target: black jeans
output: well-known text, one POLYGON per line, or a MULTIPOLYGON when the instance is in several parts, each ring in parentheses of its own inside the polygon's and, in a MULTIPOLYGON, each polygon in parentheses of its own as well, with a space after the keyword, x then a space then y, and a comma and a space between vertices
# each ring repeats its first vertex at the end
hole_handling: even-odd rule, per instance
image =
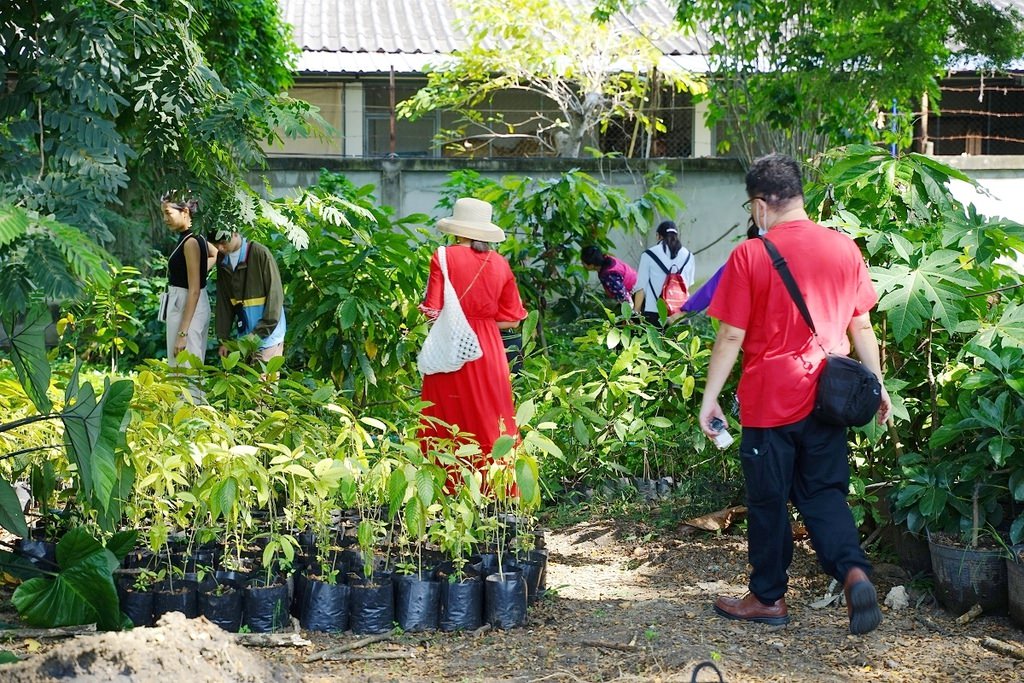
POLYGON ((810 416, 793 424, 770 428, 742 428, 740 452, 746 485, 748 513, 748 556, 752 569, 748 589, 765 604, 773 603, 785 594, 788 583, 787 571, 792 560, 793 542, 787 502, 791 501, 801 514, 820 562, 825 571, 841 582, 852 567, 859 567, 870 573, 870 564, 859 544, 859 535, 846 499, 849 485, 846 428, 825 424, 810 416))

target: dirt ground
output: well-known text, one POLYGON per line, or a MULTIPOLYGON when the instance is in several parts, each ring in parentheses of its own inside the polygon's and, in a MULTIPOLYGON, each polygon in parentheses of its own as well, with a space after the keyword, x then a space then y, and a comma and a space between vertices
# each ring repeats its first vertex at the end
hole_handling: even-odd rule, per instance
MULTIPOLYGON (((821 609, 810 606, 825 594, 831 579, 821 573, 806 540, 799 543, 791 573, 791 589, 787 596, 792 622, 783 628, 723 620, 709 608, 716 593, 743 594, 746 580, 745 542, 742 536, 700 534, 649 539, 612 522, 586 522, 546 535, 550 556, 548 583, 552 593, 531 609, 526 629, 476 634, 406 634, 353 651, 362 655, 403 657, 349 662, 303 662, 315 653, 357 640, 360 636, 302 633, 313 645, 299 648, 246 648, 234 642, 234 638, 199 620, 121 634, 82 636, 68 642, 16 640, 5 646, 28 659, 0 670, 0 680, 27 683, 69 679, 95 681, 402 681, 690 681, 695 663, 713 659, 727 681, 1024 681, 1024 663, 980 647, 985 635, 1022 645, 1024 633, 1005 618, 983 617, 963 627, 911 586, 910 578, 900 567, 879 563, 875 570, 881 598, 896 584, 911 589, 911 605, 896 612, 885 608, 880 629, 861 638, 848 635, 845 608, 835 603, 821 609)), ((714 672, 704 669, 696 680, 718 681, 714 672)))

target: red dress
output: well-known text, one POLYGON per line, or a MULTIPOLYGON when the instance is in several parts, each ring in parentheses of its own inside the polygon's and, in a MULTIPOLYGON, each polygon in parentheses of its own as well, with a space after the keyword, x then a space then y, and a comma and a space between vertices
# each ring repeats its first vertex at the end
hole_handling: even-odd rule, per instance
MULTIPOLYGON (((489 455, 496 440, 503 434, 517 436, 509 368, 505 350, 496 321, 520 321, 526 317, 516 282, 507 261, 495 251, 477 252, 466 245, 446 246, 448 273, 467 319, 478 337, 483 353, 481 358, 467 363, 455 372, 426 375, 423 379, 422 399, 433 403, 423 410, 424 417, 439 419, 459 429, 459 442, 476 441, 485 456, 489 455)), ((432 256, 426 295, 420 309, 430 318, 436 317, 443 304, 443 278, 436 253, 432 256)), ((452 430, 441 425, 425 421, 419 430, 425 451, 432 437, 451 439, 452 430)))

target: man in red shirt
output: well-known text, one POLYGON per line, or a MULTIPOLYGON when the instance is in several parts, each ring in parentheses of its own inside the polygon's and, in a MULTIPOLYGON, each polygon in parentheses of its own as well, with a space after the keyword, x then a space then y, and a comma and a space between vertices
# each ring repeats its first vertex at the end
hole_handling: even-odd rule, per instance
MULTIPOLYGON (((817 328, 819 346, 799 312, 760 238, 743 242, 731 253, 707 313, 720 321, 700 413, 701 429, 712 439, 718 432, 711 420, 726 420, 717 399, 742 348, 743 361, 738 393, 742 431, 740 454, 746 486, 748 510, 748 556, 752 567, 748 593, 742 598, 718 597, 714 610, 723 617, 772 624, 787 624, 789 617, 784 597, 793 548, 788 505, 791 500, 803 518, 823 569, 844 585, 852 634, 868 633, 882 621, 876 591, 867 577, 872 568, 859 543, 858 532, 846 500, 849 482, 846 428, 820 422, 812 414, 818 377, 826 352, 848 354, 851 342, 858 358, 882 380, 878 345, 868 314, 878 300, 859 249, 848 236, 813 223, 805 213, 799 165, 793 159, 778 154, 755 160, 745 178, 751 219, 785 258, 817 328)), ((887 421, 892 406, 883 385, 878 423, 887 421)))

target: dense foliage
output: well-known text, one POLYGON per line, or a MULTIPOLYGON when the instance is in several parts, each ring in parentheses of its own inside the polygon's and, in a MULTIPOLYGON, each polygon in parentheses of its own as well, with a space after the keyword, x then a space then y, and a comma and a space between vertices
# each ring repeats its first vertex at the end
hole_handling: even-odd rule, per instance
MULTIPOLYGON (((897 517, 915 531, 926 529, 962 532, 976 541, 979 529, 998 527, 1005 532, 1010 521, 1004 511, 1024 498, 1018 435, 1013 426, 1021 396, 1020 383, 1009 364, 1024 341, 1020 303, 1022 275, 1013 265, 1024 244, 1024 226, 1012 221, 986 218, 954 199, 947 189, 952 178, 970 182, 963 174, 922 155, 909 154, 894 158, 875 147, 854 147, 832 151, 822 158, 807 196, 809 208, 829 224, 848 232, 864 246, 879 296, 880 325, 886 385, 893 399, 895 421, 885 431, 872 425, 865 429, 861 476, 875 481, 900 480, 896 502, 897 517)), ((1014 527, 1013 540, 1024 538, 1023 521, 1014 527)))
MULTIPOLYGON (((648 100, 655 84, 682 92, 700 92, 699 77, 682 71, 655 74, 662 53, 654 42, 631 26, 614 27, 593 21, 585 3, 563 3, 544 0, 459 0, 460 28, 468 35, 468 45, 447 59, 430 67, 427 86, 399 105, 399 115, 414 118, 438 109, 453 111, 463 116, 461 129, 448 132, 448 139, 462 138, 469 131, 491 137, 533 137, 545 151, 564 157, 579 157, 586 147, 597 148, 597 135, 615 118, 635 121, 649 131, 664 125, 649 116, 648 100), (555 111, 534 111, 522 122, 488 114, 488 103, 493 94, 504 91, 539 95, 552 105, 555 111)), ((652 34, 674 31, 672 27, 643 27, 652 34)))
MULTIPOLYGON (((157 220, 159 195, 168 188, 189 189, 213 206, 246 190, 242 176, 263 163, 262 143, 309 130, 310 105, 273 94, 248 77, 268 79, 277 90, 283 82, 280 75, 268 76, 237 68, 242 55, 214 54, 217 63, 232 73, 230 87, 218 76, 196 35, 208 28, 204 18, 185 0, 108 2, 101 0, 15 0, 0 7, 0 70, 9 76, 0 82, 0 258, 5 275, 0 285, 0 299, 5 307, 24 308, 34 291, 59 299, 76 290, 86 278, 105 279, 103 264, 113 262, 108 251, 138 259, 152 243, 149 229, 157 220)), ((211 48, 247 44, 262 38, 243 36, 250 20, 281 31, 273 4, 211 2, 223 13, 238 5, 237 23, 218 26, 211 48), (265 23, 258 15, 272 10, 265 23)), ((288 48, 280 37, 264 46, 268 69, 274 74, 288 65, 288 48)))
MULTIPOLYGON (((910 133, 911 112, 918 111, 923 93, 938 101, 938 80, 954 62, 972 62, 983 68, 999 68, 1024 55, 1022 16, 1014 9, 983 0, 902 0, 884 3, 844 0, 735 2, 730 0, 677 0, 677 20, 689 28, 709 60, 708 125, 724 124, 740 158, 749 160, 773 150, 804 159, 835 145, 875 141, 893 134, 905 143, 910 133), (889 115, 896 106, 897 120, 889 115)), ((596 14, 603 19, 644 0, 598 0, 596 14)))
MULTIPOLYGON (((289 356, 250 368, 244 344, 207 367, 171 370, 160 360, 137 361, 135 346, 147 339, 148 278, 130 269, 115 269, 107 287, 91 289, 96 300, 65 312, 62 341, 103 371, 67 365, 53 376, 41 339, 49 314, 43 307, 3 323, 15 332, 10 369, 0 376, 0 406, 9 417, 0 427, 0 525, 24 538, 33 531, 61 539, 60 565, 46 570, 0 551, 0 565, 25 581, 14 598, 20 613, 37 626, 96 620, 108 629, 121 626, 110 606, 113 570, 128 551, 172 573, 177 555, 215 541, 217 563, 273 575, 304 559, 326 577, 338 571, 339 542, 349 543, 367 580, 379 568, 422 569, 427 546, 444 550, 457 573, 474 549, 507 549, 509 519, 529 530, 542 497, 615 478, 670 476, 710 483, 728 499, 740 497, 735 452, 714 449, 695 423, 715 329, 703 315, 660 330, 620 310, 608 310, 576 263, 582 243, 607 244, 609 229, 637 232, 674 207, 656 179, 649 193, 632 200, 575 170, 557 179, 507 178, 495 183, 469 173, 456 174, 445 189, 444 210, 456 196, 472 195, 495 201, 495 219, 511 236, 499 249, 511 261, 531 313, 522 328, 524 361, 513 382, 520 439, 500 438, 492 462, 478 471, 468 466, 478 448, 443 442, 425 449, 416 437, 421 406, 414 357, 426 328, 416 309, 436 241, 423 228, 426 216, 397 217, 343 177, 327 173, 297 197, 264 202, 238 200, 252 211, 253 235, 271 244, 281 260, 289 307, 289 356), (28 482, 40 513, 29 529, 11 483, 28 482)), ((861 522, 878 515, 879 485, 892 486, 893 515, 915 530, 961 531, 971 541, 986 531, 1016 541, 1024 535, 1019 506, 1024 500, 1024 389, 1019 369, 1024 340, 1019 274, 1008 262, 1024 245, 1024 225, 981 217, 952 198, 946 185, 963 175, 920 154, 892 157, 872 146, 832 150, 809 169, 808 210, 822 221, 851 235, 864 249, 880 298, 877 324, 895 420, 853 431, 855 513, 861 522)))

